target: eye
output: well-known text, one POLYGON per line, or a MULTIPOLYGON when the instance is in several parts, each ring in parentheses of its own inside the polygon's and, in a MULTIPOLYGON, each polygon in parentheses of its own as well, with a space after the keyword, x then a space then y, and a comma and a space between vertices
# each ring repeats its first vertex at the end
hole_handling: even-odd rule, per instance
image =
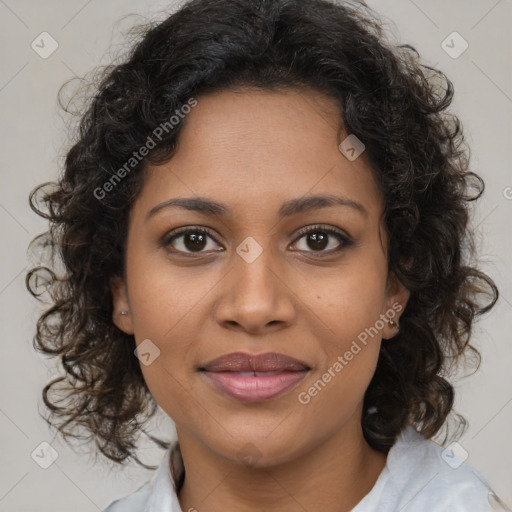
POLYGON ((208 239, 210 239, 217 243, 212 233, 209 229, 202 227, 196 227, 192 228, 188 227, 173 231, 165 236, 162 240, 162 245, 172 252, 181 252, 187 254, 207 252, 203 250, 208 247, 208 239))
MULTIPOLYGON (((299 238, 295 240, 294 246, 302 239, 306 240, 301 249, 300 247, 296 250, 307 252, 319 253, 316 257, 331 255, 353 245, 349 237, 340 230, 319 225, 304 227, 298 232, 299 238), (324 250, 330 246, 333 238, 339 242, 336 247, 324 250), (307 250, 308 247, 313 250, 307 250)), ((219 245, 212 232, 208 228, 200 227, 184 227, 171 232, 164 236, 162 240, 162 246, 174 253, 181 253, 186 254, 201 253, 211 251, 221 251, 225 249, 208 248, 208 240, 213 240, 214 244, 219 245)))
POLYGON ((295 246, 299 240, 306 239, 303 248, 297 249, 306 252, 321 253, 317 256, 331 255, 353 245, 353 242, 341 231, 333 228, 329 228, 319 225, 302 228, 298 233, 300 236, 295 243, 295 246), (334 238, 338 241, 338 245, 328 250, 323 250, 327 247, 329 247, 332 238, 334 238), (314 250, 311 251, 307 250, 307 246, 314 250))

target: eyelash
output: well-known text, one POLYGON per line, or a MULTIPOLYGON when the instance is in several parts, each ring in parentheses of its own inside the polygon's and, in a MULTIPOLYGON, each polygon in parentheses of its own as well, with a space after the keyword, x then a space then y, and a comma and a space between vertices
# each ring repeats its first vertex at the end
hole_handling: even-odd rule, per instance
MULTIPOLYGON (((330 256, 339 252, 355 244, 344 233, 333 228, 329 228, 319 225, 314 225, 303 228, 297 233, 297 237, 293 243, 297 243, 303 236, 313 232, 321 232, 329 235, 333 235, 341 243, 338 248, 327 251, 304 251, 315 254, 314 258, 321 258, 325 256, 330 256)), ((162 240, 162 244, 164 248, 168 248, 171 244, 171 242, 180 236, 189 233, 206 235, 213 239, 216 243, 220 245, 213 234, 208 228, 200 227, 188 227, 184 228, 180 228, 165 235, 162 240)), ((203 251, 189 252, 173 249, 170 252, 185 254, 188 256, 192 256, 196 254, 202 254, 203 251)))

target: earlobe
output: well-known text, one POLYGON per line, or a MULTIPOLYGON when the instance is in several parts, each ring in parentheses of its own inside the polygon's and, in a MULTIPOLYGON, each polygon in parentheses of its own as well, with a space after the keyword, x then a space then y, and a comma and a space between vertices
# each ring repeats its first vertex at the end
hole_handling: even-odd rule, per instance
POLYGON ((410 296, 410 292, 398 279, 395 274, 390 274, 388 282, 387 291, 386 310, 385 315, 389 320, 383 331, 383 339, 389 339, 397 335, 400 330, 400 319, 406 306, 410 296))
POLYGON ((112 319, 114 324, 121 330, 127 334, 134 334, 132 318, 128 298, 126 285, 120 277, 116 276, 110 280, 110 287, 112 295, 113 307, 112 319))

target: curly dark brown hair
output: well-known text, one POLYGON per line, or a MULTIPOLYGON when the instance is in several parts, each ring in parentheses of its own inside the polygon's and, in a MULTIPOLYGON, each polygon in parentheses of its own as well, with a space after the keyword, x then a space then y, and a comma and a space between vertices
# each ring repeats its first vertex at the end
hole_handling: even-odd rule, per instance
MULTIPOLYGON (((499 296, 493 280, 475 267, 474 235, 469 223, 470 203, 481 195, 485 186, 479 176, 469 170, 469 150, 465 144, 459 119, 448 111, 455 90, 443 72, 421 63, 419 53, 411 46, 390 43, 376 14, 363 2, 336 2, 327 0, 192 0, 164 20, 145 25, 122 62, 108 67, 95 80, 95 92, 81 117, 77 139, 68 151, 59 181, 40 185, 30 193, 30 206, 50 223, 49 230, 32 241, 43 244, 58 262, 30 269, 26 278, 27 289, 36 297, 47 291, 52 303, 39 317, 33 347, 45 354, 60 358, 65 374, 45 385, 42 395, 50 414, 45 420, 66 438, 77 438, 80 426, 106 457, 121 464, 130 458, 150 469, 136 457, 137 440, 146 422, 158 408, 146 385, 135 353, 135 339, 114 326, 110 281, 123 275, 129 212, 144 183, 144 163, 161 164, 172 158, 183 122, 180 116, 174 129, 165 130, 155 147, 128 171, 125 164, 172 115, 194 97, 221 90, 245 86, 267 90, 314 89, 337 101, 345 130, 363 141, 377 182, 386 200, 385 223, 389 239, 388 268, 411 293, 401 320, 400 334, 382 344, 376 372, 365 394, 362 428, 369 445, 385 454, 408 423, 427 438, 436 435, 452 416, 454 390, 447 378, 454 364, 467 354, 478 368, 481 354, 469 342, 475 318, 493 307, 499 296), (106 181, 112 184, 109 194, 104 193, 106 181)), ((464 418, 455 414, 458 431, 466 426, 464 418)), ((148 436, 165 449, 170 442, 148 436)))

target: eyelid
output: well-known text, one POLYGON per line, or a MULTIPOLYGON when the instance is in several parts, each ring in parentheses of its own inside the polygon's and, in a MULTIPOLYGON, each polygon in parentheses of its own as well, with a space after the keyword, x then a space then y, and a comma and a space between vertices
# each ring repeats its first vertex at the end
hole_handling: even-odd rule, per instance
MULTIPOLYGON (((331 226, 316 224, 303 227, 294 234, 294 239, 292 245, 298 242, 303 236, 315 231, 319 231, 339 237, 340 247, 326 251, 305 251, 305 252, 319 255, 318 257, 322 257, 321 255, 332 255, 354 244, 350 236, 338 228, 331 226)), ((164 248, 170 245, 170 242, 181 235, 191 232, 204 234, 210 237, 216 244, 221 245, 211 229, 204 226, 195 226, 184 226, 171 231, 163 236, 161 242, 164 248)), ((187 252, 174 249, 172 252, 188 255, 194 255, 194 252, 187 252)), ((195 254, 208 254, 203 251, 199 251, 195 254)), ((216 252, 222 252, 219 250, 216 252)))
MULTIPOLYGON (((201 233, 207 235, 214 240, 216 244, 220 245, 220 244, 213 232, 210 228, 203 226, 183 226, 183 227, 172 230, 164 235, 161 240, 163 245, 166 246, 170 244, 171 240, 179 236, 190 232, 197 233, 201 233)), ((182 251, 176 251, 179 252, 184 252, 182 251)), ((185 253, 188 254, 193 254, 191 253, 185 253)))
POLYGON ((333 226, 324 225, 318 224, 313 224, 311 225, 305 226, 297 231, 294 236, 299 237, 295 241, 299 239, 304 235, 316 231, 314 230, 325 232, 329 234, 336 234, 344 238, 348 241, 351 241, 349 235, 342 230, 333 226))
MULTIPOLYGON (((334 249, 323 251, 305 251, 305 253, 314 254, 316 258, 331 256, 338 253, 347 248, 355 244, 351 237, 341 229, 331 226, 316 224, 310 225, 301 228, 295 235, 295 239, 293 244, 297 243, 303 236, 308 234, 311 232, 321 232, 326 233, 329 235, 336 235, 340 243, 340 246, 334 249)), ((301 250, 296 252, 302 252, 301 250)))

